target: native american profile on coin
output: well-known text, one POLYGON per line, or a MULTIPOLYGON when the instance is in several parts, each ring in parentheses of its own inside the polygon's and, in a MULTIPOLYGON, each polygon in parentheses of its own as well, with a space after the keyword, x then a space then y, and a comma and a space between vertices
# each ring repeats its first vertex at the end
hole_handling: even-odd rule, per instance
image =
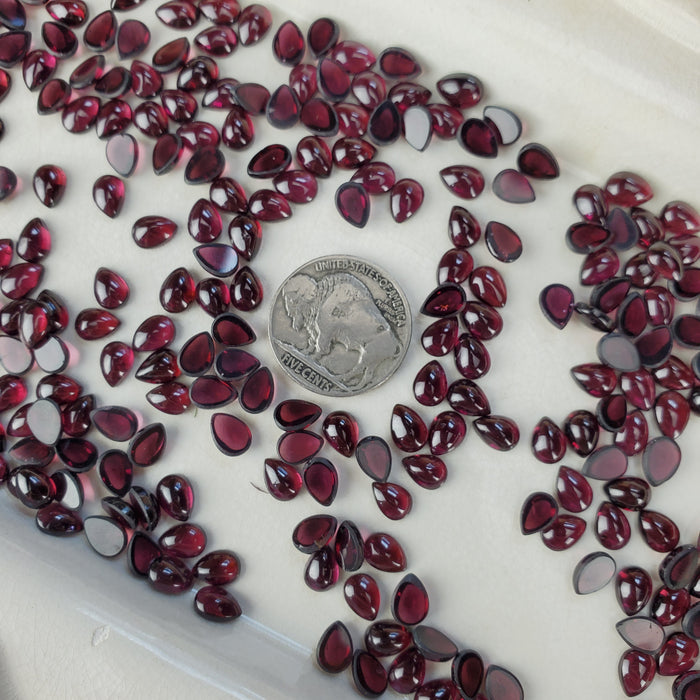
POLYGON ((307 364, 349 393, 356 393, 381 382, 391 371, 405 351, 404 343, 397 335, 391 323, 385 316, 367 285, 355 275, 335 270, 317 279, 303 272, 290 276, 281 289, 279 295, 289 322, 285 333, 280 334, 280 327, 276 327, 277 341, 292 346, 307 364))

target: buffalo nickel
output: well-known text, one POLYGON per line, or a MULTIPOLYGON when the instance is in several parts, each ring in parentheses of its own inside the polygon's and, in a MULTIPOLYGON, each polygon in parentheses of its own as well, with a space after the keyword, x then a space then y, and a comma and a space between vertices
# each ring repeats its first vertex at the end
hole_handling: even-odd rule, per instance
POLYGON ((272 347, 283 369, 301 385, 317 393, 329 396, 349 396, 367 391, 387 380, 401 364, 411 339, 411 314, 404 294, 392 278, 374 264, 347 255, 335 255, 312 260, 291 274, 276 293, 271 311, 269 330, 272 347))

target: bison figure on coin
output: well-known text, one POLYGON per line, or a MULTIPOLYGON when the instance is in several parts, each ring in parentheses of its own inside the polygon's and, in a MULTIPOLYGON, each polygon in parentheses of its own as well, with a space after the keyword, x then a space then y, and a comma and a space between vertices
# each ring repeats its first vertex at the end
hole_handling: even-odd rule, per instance
POLYGON ((402 351, 402 346, 393 329, 378 307, 368 287, 356 277, 348 273, 339 272, 323 276, 318 282, 304 273, 295 275, 286 282, 282 291, 285 310, 301 342, 294 343, 297 351, 303 355, 308 363, 317 367, 323 373, 331 374, 333 381, 355 394, 374 383, 375 376, 384 374, 383 364, 393 362, 402 351))

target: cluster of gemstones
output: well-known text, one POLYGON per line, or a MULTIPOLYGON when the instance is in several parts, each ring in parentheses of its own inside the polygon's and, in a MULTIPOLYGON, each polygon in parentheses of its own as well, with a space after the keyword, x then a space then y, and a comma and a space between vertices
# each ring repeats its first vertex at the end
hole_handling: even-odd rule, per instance
POLYGON ((554 493, 536 492, 527 497, 520 514, 523 535, 539 533, 544 544, 555 552, 570 548, 580 539, 588 526, 582 515, 594 501, 593 479, 602 483, 605 497, 596 510, 593 534, 605 550, 618 551, 632 538, 631 515, 637 520, 640 535, 650 549, 661 554, 657 584, 646 570, 635 565, 618 569, 613 557, 603 550, 584 556, 573 575, 576 593, 591 593, 614 581, 618 602, 627 618, 618 623, 617 630, 630 647, 621 657, 618 670, 624 693, 632 698, 647 689, 656 675, 677 677, 673 696, 681 700, 694 697, 700 687, 700 673, 691 670, 698 656, 698 632, 694 622, 700 610, 697 603, 699 574, 696 545, 682 545, 680 528, 666 515, 648 507, 655 489, 673 477, 682 463, 678 440, 693 413, 700 413, 700 319, 694 306, 700 292, 698 270, 693 266, 700 256, 700 216, 689 204, 679 201, 667 202, 658 215, 644 206, 654 196, 650 184, 636 173, 624 171, 613 174, 602 187, 587 184, 577 188, 572 200, 582 220, 568 227, 565 242, 573 252, 584 256, 578 282, 591 290, 586 301, 577 301, 571 287, 560 283, 550 284, 541 291, 540 305, 545 317, 561 330, 575 317, 601 334, 596 346, 597 361, 574 366, 570 372, 575 382, 596 401, 595 411, 580 409, 569 414, 561 427, 548 416, 539 420, 532 434, 531 446, 534 456, 545 465, 563 461, 569 449, 584 461, 580 467, 559 466, 554 493))

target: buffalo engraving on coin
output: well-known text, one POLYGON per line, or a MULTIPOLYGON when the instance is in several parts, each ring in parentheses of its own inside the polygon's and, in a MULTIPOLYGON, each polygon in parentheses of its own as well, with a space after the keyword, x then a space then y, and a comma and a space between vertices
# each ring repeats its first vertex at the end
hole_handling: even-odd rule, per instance
POLYGON ((270 337, 275 354, 285 371, 302 385, 315 392, 332 396, 354 395, 375 387, 385 381, 400 365, 406 352, 411 332, 410 312, 405 297, 394 281, 381 269, 370 263, 347 256, 330 256, 311 261, 293 273, 280 287, 273 303, 270 320, 270 337))

